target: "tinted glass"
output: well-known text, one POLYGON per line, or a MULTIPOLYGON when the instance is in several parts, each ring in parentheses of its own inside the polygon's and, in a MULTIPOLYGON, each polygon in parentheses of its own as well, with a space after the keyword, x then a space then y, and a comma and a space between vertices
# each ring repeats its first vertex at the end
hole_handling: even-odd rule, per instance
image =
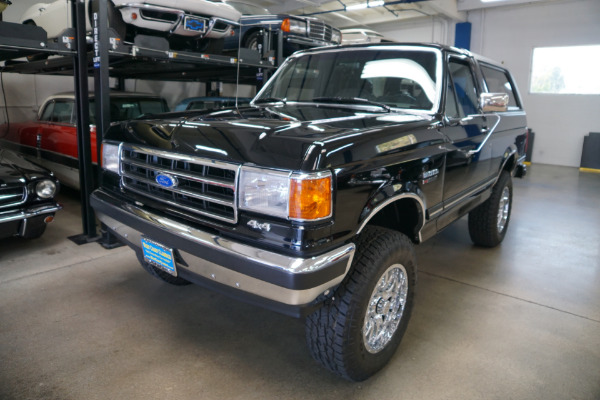
MULTIPOLYGON (((124 97, 110 98, 110 121, 113 122, 127 120, 137 118, 144 114, 154 114, 167 112, 169 111, 165 101, 160 98, 146 98, 124 97)), ((90 99, 90 124, 96 124, 95 111, 95 102, 90 99)))
POLYGON ((47 104, 42 113, 40 120, 43 121, 51 121, 52 114, 54 107, 54 102, 52 101, 48 103, 47 104))
POLYGON ((520 108, 517 102, 517 99, 510 80, 506 72, 498 69, 482 65, 482 70, 487 87, 489 92, 496 93, 505 93, 509 95, 509 99, 508 110, 519 110, 520 108))
POLYGON ((408 50, 357 50, 350 52, 333 52, 310 54, 290 60, 277 76, 261 94, 259 98, 279 98, 287 101, 318 102, 320 98, 339 98, 344 99, 361 98, 399 108, 431 110, 437 106, 438 90, 438 79, 437 75, 438 61, 437 53, 432 51, 408 50))
POLYGON ((54 106, 53 113, 52 111, 51 121, 53 122, 70 124, 71 123, 75 124, 74 111, 74 102, 71 100, 56 100, 54 106))
POLYGON ((451 79, 447 79, 446 102, 445 113, 447 117, 452 118, 459 118, 460 116, 457 105, 454 88, 451 79))
POLYGON ((462 116, 473 115, 479 113, 478 100, 477 91, 473 74, 469 63, 456 60, 451 60, 449 64, 449 68, 458 103, 457 102, 458 110, 462 116))

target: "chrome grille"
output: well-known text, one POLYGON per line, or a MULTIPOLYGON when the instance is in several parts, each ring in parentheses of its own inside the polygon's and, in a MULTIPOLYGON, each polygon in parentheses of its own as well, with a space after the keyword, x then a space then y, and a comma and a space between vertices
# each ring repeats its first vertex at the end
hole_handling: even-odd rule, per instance
POLYGON ((0 208, 6 208, 23 204, 26 200, 26 193, 27 195, 26 187, 22 186, 16 187, 4 187, 0 188, 0 208))
POLYGON ((328 25, 321 21, 309 21, 309 37, 313 39, 324 41, 331 41, 332 35, 332 26, 328 25))
POLYGON ((130 191, 167 204, 183 213, 192 213, 231 223, 237 223, 237 208, 236 204, 237 180, 239 165, 215 161, 207 159, 140 147, 123 145, 121 150, 120 165, 121 184, 125 191, 130 191), (170 187, 161 186, 156 180, 159 175, 165 175, 171 178, 176 184, 170 187))

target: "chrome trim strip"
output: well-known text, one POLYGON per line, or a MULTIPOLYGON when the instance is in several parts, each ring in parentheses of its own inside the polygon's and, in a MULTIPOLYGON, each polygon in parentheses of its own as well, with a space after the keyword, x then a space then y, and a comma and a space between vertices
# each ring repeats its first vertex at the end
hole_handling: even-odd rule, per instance
POLYGON ((444 211, 453 206, 458 202, 459 202, 478 193, 483 191, 493 185, 498 179, 498 177, 493 177, 479 186, 462 195, 456 199, 447 204, 444 204, 444 211))
MULTIPOLYGON (((236 289, 285 304, 292 305, 303 305, 311 302, 327 290, 341 282, 350 268, 355 250, 355 245, 351 243, 340 247, 322 255, 305 259, 287 256, 253 247, 210 234, 130 205, 126 204, 119 207, 122 211, 135 215, 159 229, 201 246, 221 253, 226 256, 243 260, 250 260, 259 264, 267 270, 280 270, 290 274, 299 274, 317 271, 341 260, 346 261, 345 273, 317 287, 303 290, 293 290, 260 280, 229 269, 224 266, 210 262, 179 249, 181 255, 189 265, 189 267, 178 266, 178 268, 187 269, 198 275, 236 289)), ((97 216, 103 223, 132 247, 140 248, 142 233, 98 211, 97 216)))
MULTIPOLYGON (((22 186, 22 194, 0 194, 0 201, 1 202, 7 199, 14 198, 19 200, 10 203, 0 204, 0 209, 18 206, 25 203, 27 200, 27 190, 26 186, 22 186)), ((13 188, 7 187, 9 188, 4 188, 0 189, 0 193, 2 192, 2 189, 19 189, 17 188, 13 188)))
POLYGON ((25 210, 26 211, 18 211, 14 213, 9 214, 5 216, 0 215, 0 223, 3 223, 17 220, 21 220, 34 217, 45 214, 50 213, 56 212, 62 209, 62 206, 57 204, 50 206, 41 206, 25 210))
POLYGON ((185 12, 181 10, 145 4, 138 6, 140 11, 140 16, 145 20, 158 22, 173 25, 177 23, 185 14, 185 12), (176 20, 174 21, 164 19, 152 18, 143 14, 146 10, 150 11, 154 11, 166 13, 176 15, 176 20))
POLYGON ((199 215, 234 224, 238 221, 237 193, 241 166, 239 165, 215 160, 159 150, 136 145, 121 143, 119 149, 119 174, 121 178, 121 185, 123 190, 128 190, 147 197, 152 197, 151 193, 132 187, 126 182, 126 178, 137 180, 143 183, 175 193, 195 198, 201 201, 205 201, 232 208, 232 216, 219 215, 212 212, 191 206, 183 206, 175 201, 158 197, 153 199, 179 209, 185 209, 199 215), (124 171, 124 164, 131 164, 155 171, 174 175, 204 183, 214 183, 218 186, 225 187, 233 190, 233 195, 230 201, 178 188, 165 188, 158 185, 153 181, 124 171), (147 156, 154 156, 173 161, 187 162, 199 166, 231 171, 235 174, 232 184, 227 184, 223 181, 217 179, 205 178, 201 176, 195 177, 191 174, 182 171, 165 169, 161 166, 141 162, 126 156, 127 151, 133 152, 147 156))
MULTIPOLYGON (((197 214, 201 216, 209 217, 215 219, 229 223, 232 223, 232 218, 216 214, 188 206, 184 209, 190 210, 197 214)), ((164 199, 155 199, 154 200, 167 204, 176 208, 181 208, 181 204, 179 204, 173 201, 164 199)), ((148 193, 143 191, 137 190, 127 186, 127 190, 148 197, 148 193)), ((235 224, 237 221, 237 211, 234 207, 233 216, 234 214, 235 224)))
POLYGON ((362 223, 360 227, 357 232, 357 235, 361 233, 364 228, 373 217, 386 206, 396 201, 406 198, 416 200, 419 205, 421 209, 422 217, 422 222, 418 232, 419 241, 421 241, 421 231, 425 224, 426 214, 425 216, 426 208, 424 201, 417 195, 413 193, 404 193, 392 197, 379 204, 369 215, 362 223))
POLYGON ((239 166, 238 164, 228 163, 212 159, 193 156, 150 148, 136 145, 127 144, 123 143, 122 150, 132 150, 142 152, 176 161, 186 161, 207 166, 215 166, 219 168, 226 169, 237 172, 239 166))

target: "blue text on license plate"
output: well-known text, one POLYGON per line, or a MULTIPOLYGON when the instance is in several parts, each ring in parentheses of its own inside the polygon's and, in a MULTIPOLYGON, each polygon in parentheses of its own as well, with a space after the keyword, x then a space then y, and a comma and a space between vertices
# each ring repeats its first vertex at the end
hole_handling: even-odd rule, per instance
POLYGON ((177 270, 175 264, 173 253, 173 250, 152 240, 143 237, 141 240, 143 252, 144 260, 157 267, 167 272, 172 275, 177 276, 177 270))
POLYGON ((199 32, 204 32, 205 28, 205 21, 200 19, 190 17, 186 17, 184 22, 184 26, 186 30, 189 30, 199 32))

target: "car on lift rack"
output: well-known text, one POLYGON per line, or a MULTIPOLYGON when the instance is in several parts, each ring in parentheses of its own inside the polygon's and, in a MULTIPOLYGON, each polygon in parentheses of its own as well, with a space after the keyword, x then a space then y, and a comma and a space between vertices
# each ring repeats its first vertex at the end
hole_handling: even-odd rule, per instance
POLYGON ((351 28, 347 29, 342 29, 342 44, 352 44, 371 43, 390 42, 391 40, 386 39, 383 35, 375 31, 369 29, 359 28, 351 28))
MULTIPOLYGON (((53 171, 64 185, 75 188, 79 188, 78 156, 75 93, 62 93, 48 97, 38 112, 37 120, 25 122, 0 125, 0 142, 3 147, 7 147, 23 154, 31 160, 53 171)), ((122 92, 110 92, 110 121, 114 122, 132 119, 144 115, 163 113, 170 111, 166 102, 162 97, 156 95, 122 92)), ((90 94, 90 127, 92 160, 94 164, 97 160, 96 143, 95 110, 93 94, 90 94)))
MULTIPOLYGON (((312 17, 283 14, 273 14, 267 9, 248 2, 240 1, 220 0, 224 3, 233 7, 241 13, 240 26, 233 29, 233 35, 225 36, 224 50, 236 50, 241 47, 257 50, 262 41, 261 31, 264 30, 283 35, 283 56, 286 57, 299 50, 315 47, 335 45, 340 44, 342 39, 340 30, 326 23, 320 19, 312 17)), ((275 46, 274 42, 270 45, 275 46)))
MULTIPOLYGON (((165 36, 177 41, 196 47, 196 40, 205 38, 217 40, 229 35, 233 26, 237 25, 241 14, 232 7, 225 4, 204 0, 160 0, 132 2, 128 0, 107 0, 109 24, 122 39, 132 39, 136 33, 165 36)), ((71 13, 70 2, 65 0, 58 0, 48 3, 37 3, 28 8, 21 18, 21 23, 40 26, 46 31, 50 39, 58 38, 64 30, 71 25, 71 13)), ((86 31, 91 32, 91 18, 92 10, 97 9, 98 0, 86 1, 87 13, 90 17, 86 24, 86 31)))
POLYGON ((53 220, 55 212, 62 208, 54 199, 59 187, 58 181, 51 172, 27 160, 23 156, 9 150, 0 148, 0 239, 16 236, 32 239, 39 237, 44 233, 47 224, 53 220))

